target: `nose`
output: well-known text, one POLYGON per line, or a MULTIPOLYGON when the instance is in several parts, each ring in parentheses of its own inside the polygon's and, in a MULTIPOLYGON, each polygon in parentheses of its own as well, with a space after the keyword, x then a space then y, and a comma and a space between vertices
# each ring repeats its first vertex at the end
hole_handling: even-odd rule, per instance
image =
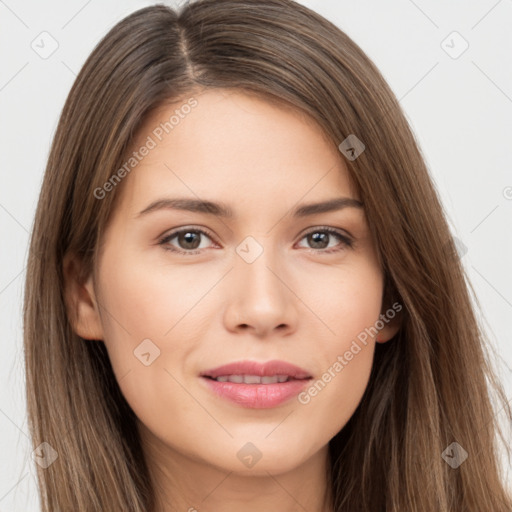
POLYGON ((291 276, 272 254, 270 250, 264 250, 254 261, 246 260, 242 257, 236 256, 233 270, 229 273, 229 300, 224 317, 226 328, 232 332, 239 331, 248 331, 260 338, 270 337, 274 334, 282 336, 290 334, 296 330, 298 318, 297 306, 300 301, 294 292, 291 276))

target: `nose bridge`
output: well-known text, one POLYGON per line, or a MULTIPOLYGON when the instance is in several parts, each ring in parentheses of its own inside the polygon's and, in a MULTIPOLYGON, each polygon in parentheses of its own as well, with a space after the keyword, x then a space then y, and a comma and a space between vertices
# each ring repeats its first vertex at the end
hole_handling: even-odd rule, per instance
POLYGON ((278 261, 277 252, 272 246, 271 236, 255 236, 249 235, 236 248, 237 255, 235 267, 241 282, 246 284, 253 292, 260 291, 272 291, 274 295, 284 286, 275 274, 277 269, 281 267, 278 261))
POLYGON ((279 260, 279 254, 272 245, 272 236, 247 236, 235 249, 237 253, 232 276, 234 280, 231 297, 232 301, 230 309, 237 312, 233 317, 228 316, 239 325, 248 325, 261 333, 269 331, 279 326, 285 325, 289 327, 295 323, 295 316, 292 302, 294 295, 286 285, 287 279, 283 269, 286 267, 279 260))

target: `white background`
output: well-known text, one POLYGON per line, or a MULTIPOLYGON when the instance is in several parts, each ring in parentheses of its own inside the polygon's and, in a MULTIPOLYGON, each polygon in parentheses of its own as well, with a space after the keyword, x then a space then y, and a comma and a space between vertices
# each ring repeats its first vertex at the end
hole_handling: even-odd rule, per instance
MULTIPOLYGON (((375 62, 399 99, 416 135, 448 214, 453 233, 468 248, 462 259, 480 303, 492 342, 497 351, 500 375, 506 386, 507 396, 512 400, 512 271, 512 158, 510 154, 512 134, 512 0, 432 1, 393 0, 385 2, 325 0, 303 2, 343 29, 375 62), (443 47, 450 44, 452 54, 461 48, 461 41, 451 36, 441 44, 455 30, 470 44, 458 58, 452 58, 443 47)), ((28 238, 50 145, 63 104, 77 73, 99 39, 120 19, 137 9, 156 2, 137 0, 53 0, 45 2, 6 0, 0 2, 0 130, 0 312, 0 512, 39 510, 25 409, 21 312, 28 238), (44 30, 58 42, 58 48, 48 59, 42 59, 30 46, 44 30)))

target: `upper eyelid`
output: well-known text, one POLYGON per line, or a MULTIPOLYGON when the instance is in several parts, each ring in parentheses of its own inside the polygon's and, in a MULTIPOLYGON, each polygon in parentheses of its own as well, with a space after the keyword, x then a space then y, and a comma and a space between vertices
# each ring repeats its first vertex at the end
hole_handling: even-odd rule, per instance
POLYGON ((216 237, 212 234, 211 234, 209 230, 203 227, 187 226, 178 228, 172 230, 168 233, 160 236, 159 240, 171 238, 182 232, 187 231, 197 231, 202 233, 214 240, 216 237))
MULTIPOLYGON (((207 236, 211 239, 216 243, 216 238, 207 228, 196 226, 185 226, 174 229, 170 232, 159 237, 160 242, 169 240, 173 238, 180 233, 188 230, 191 231, 198 231, 207 236)), ((306 229, 302 234, 300 240, 309 234, 316 231, 327 231, 334 235, 338 234, 339 236, 347 238, 354 242, 354 237, 347 231, 340 228, 336 228, 331 226, 322 225, 318 225, 306 229)))

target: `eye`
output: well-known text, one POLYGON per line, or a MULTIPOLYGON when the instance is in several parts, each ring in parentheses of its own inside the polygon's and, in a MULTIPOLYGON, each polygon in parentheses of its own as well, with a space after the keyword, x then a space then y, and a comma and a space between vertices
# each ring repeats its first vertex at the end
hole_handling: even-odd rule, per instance
POLYGON ((204 230, 196 228, 183 228, 170 233, 157 242, 164 247, 164 249, 179 253, 180 254, 190 255, 199 254, 204 247, 200 248, 201 237, 204 236, 211 239, 210 235, 204 230), (175 237, 181 247, 176 248, 170 244, 170 243, 175 237))
MULTIPOLYGON (((193 255, 198 254, 206 247, 201 247, 201 237, 205 237, 212 240, 212 236, 205 230, 197 228, 182 228, 166 235, 157 243, 165 249, 177 253, 187 255, 193 255), (171 241, 177 239, 178 247, 174 246, 171 241)), ((333 228, 327 227, 316 227, 305 234, 301 240, 306 239, 308 242, 314 246, 310 249, 314 252, 325 253, 332 253, 353 247, 353 240, 341 232, 333 228), (338 238, 339 243, 333 247, 329 248, 329 241, 334 237, 338 238)))
POLYGON ((332 253, 344 250, 344 249, 353 247, 353 240, 341 232, 333 228, 327 227, 316 227, 305 234, 302 239, 306 239, 309 243, 313 244, 312 250, 315 252, 328 253, 332 253), (332 236, 336 237, 340 242, 337 246, 324 250, 325 248, 329 247, 329 240, 332 236))

